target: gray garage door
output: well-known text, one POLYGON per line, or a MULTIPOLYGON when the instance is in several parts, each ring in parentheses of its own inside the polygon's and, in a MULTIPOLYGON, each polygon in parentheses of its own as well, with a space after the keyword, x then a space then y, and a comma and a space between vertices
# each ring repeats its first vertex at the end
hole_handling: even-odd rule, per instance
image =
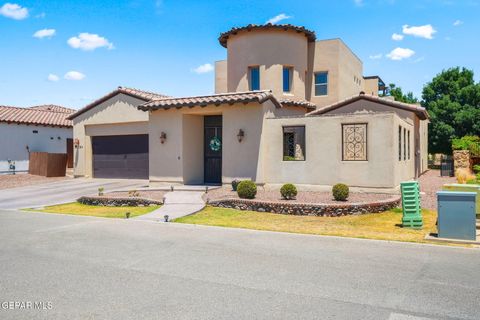
POLYGON ((119 136, 98 136, 92 137, 93 165, 93 174, 95 178, 118 178, 141 179, 148 179, 149 175, 148 169, 149 165, 148 158, 148 135, 123 135, 119 136))

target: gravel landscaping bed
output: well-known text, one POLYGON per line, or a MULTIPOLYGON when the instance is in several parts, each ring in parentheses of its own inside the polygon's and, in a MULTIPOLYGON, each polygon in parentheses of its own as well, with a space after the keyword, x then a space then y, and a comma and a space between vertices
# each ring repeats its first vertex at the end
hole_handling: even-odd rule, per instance
POLYGON ((425 193, 421 195, 421 207, 433 210, 437 210, 437 201, 436 192, 442 190, 443 184, 452 183, 456 183, 456 177, 440 177, 440 170, 429 170, 421 176, 419 178, 420 191, 425 193))
MULTIPOLYGON (((259 187, 257 193, 255 200, 273 202, 298 203, 311 203, 334 204, 342 204, 357 203, 372 202, 389 199, 395 196, 391 194, 369 193, 350 193, 348 200, 340 202, 333 199, 331 192, 299 191, 295 200, 288 200, 282 199, 279 190, 267 191, 259 187)), ((230 199, 239 199, 239 198, 236 192, 232 191, 230 187, 222 187, 208 192, 204 197, 208 198, 211 201, 230 199)))
POLYGON ((0 189, 6 189, 26 186, 53 182, 60 181, 67 179, 72 179, 69 177, 47 177, 32 175, 25 173, 18 173, 14 175, 10 174, 4 174, 0 175, 0 189))
MULTIPOLYGON (((136 198, 143 198, 162 201, 164 196, 168 191, 153 191, 149 190, 145 191, 141 190, 143 191, 137 191, 138 195, 136 195, 136 198)), ((128 191, 118 191, 120 192, 115 192, 105 193, 103 197, 116 198, 126 198, 130 197, 128 191)))

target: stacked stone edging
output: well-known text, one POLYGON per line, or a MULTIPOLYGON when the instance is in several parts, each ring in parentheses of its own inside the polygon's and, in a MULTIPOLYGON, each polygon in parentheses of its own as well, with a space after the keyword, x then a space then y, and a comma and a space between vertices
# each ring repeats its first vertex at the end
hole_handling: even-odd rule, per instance
POLYGON ((144 206, 163 205, 162 201, 152 199, 137 197, 119 197, 97 196, 82 196, 76 201, 83 204, 91 205, 104 206, 144 206))
POLYGON ((470 164, 471 166, 470 159, 470 152, 467 150, 455 150, 454 149, 453 154, 454 167, 455 173, 457 169, 465 168, 470 169, 470 164))
POLYGON ((332 217, 350 215, 356 215, 368 213, 378 213, 393 209, 400 205, 401 196, 396 196, 389 199, 371 202, 353 203, 335 203, 331 204, 313 203, 298 203, 276 202, 271 202, 258 200, 238 199, 211 200, 208 204, 212 206, 219 207, 262 212, 266 212, 282 214, 296 215, 323 216, 332 217))

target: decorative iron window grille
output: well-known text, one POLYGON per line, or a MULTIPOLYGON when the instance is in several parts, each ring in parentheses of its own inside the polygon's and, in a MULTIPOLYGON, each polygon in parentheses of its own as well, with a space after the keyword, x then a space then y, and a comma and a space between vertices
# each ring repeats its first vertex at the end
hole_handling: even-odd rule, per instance
POLYGON ((287 127, 283 127, 283 161, 305 161, 305 126, 289 126, 287 127))
POLYGON ((367 161, 367 123, 358 123, 356 124, 342 124, 342 140, 343 150, 342 161, 367 161))

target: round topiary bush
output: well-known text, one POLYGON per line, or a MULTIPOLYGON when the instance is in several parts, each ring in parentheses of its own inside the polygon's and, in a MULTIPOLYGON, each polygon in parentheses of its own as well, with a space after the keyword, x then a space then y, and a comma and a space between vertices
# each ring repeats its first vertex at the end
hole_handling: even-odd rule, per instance
POLYGON ((288 183, 286 184, 285 184, 281 187, 280 192, 283 198, 287 200, 295 199, 295 198, 297 195, 297 189, 294 184, 288 183))
POLYGON ((335 185, 334 185, 332 189, 333 196, 336 201, 346 201, 349 195, 349 188, 347 185, 340 183, 335 185))
POLYGON ((257 192, 257 187, 254 182, 247 180, 240 182, 237 187, 237 193, 240 198, 247 199, 254 199, 257 192))

